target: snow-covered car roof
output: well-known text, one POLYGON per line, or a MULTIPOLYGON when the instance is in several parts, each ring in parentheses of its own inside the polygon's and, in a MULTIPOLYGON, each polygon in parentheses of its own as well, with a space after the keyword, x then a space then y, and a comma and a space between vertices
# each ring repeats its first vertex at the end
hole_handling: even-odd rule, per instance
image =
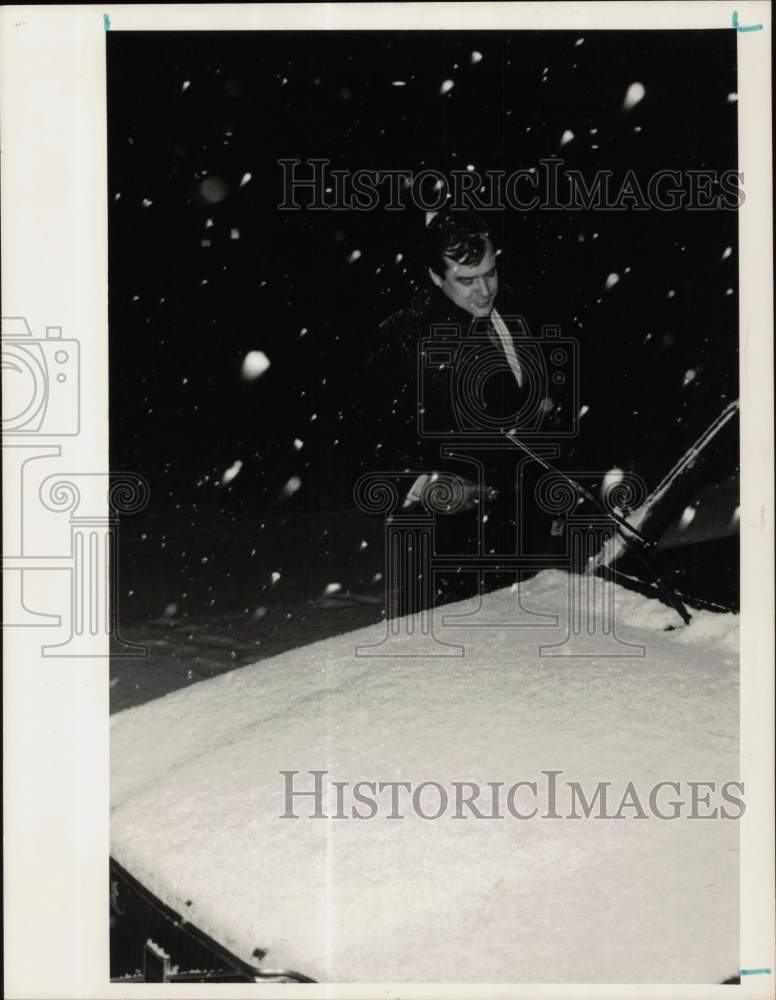
MULTIPOLYGON (((551 570, 519 585, 486 596, 479 611, 439 629, 444 641, 465 647, 463 656, 355 655, 386 636, 384 623, 316 643, 194 685, 112 718, 112 856, 156 896, 246 962, 260 947, 272 967, 294 969, 321 982, 720 982, 738 972, 738 832, 734 806, 720 795, 723 784, 738 780, 738 617, 698 611, 685 629, 671 608, 599 580, 598 586, 616 601, 616 644, 605 641, 599 656, 553 655, 550 646, 564 639, 571 577, 551 570), (568 818, 573 781, 589 796, 606 781, 610 812, 617 812, 630 782, 645 816, 632 804, 617 818, 568 818), (391 818, 391 787, 374 796, 378 815, 362 820, 352 814, 371 812, 353 794, 357 782, 410 782, 411 791, 396 786, 401 819, 391 818), (501 818, 481 818, 465 807, 456 818, 452 791, 465 782, 477 783, 480 813, 487 813, 498 782, 501 818), (315 796, 291 798, 295 818, 286 818, 289 791, 315 791, 315 770, 321 774, 327 818, 313 818, 315 796), (718 809, 716 819, 691 819, 691 782, 714 782, 706 805, 695 803, 696 814, 718 809), (450 798, 446 812, 430 820, 442 800, 440 790, 425 785, 416 811, 412 796, 423 782, 436 782, 450 798), (529 782, 512 798, 517 812, 538 815, 522 820, 505 808, 506 791, 518 781, 529 782), (556 771, 556 818, 549 818, 550 772, 556 771), (684 803, 678 819, 660 819, 653 806, 668 815, 672 799, 684 803), (679 792, 664 786, 649 804, 655 785, 679 782, 679 792)), ((476 611, 476 602, 447 606, 445 616, 476 611)))

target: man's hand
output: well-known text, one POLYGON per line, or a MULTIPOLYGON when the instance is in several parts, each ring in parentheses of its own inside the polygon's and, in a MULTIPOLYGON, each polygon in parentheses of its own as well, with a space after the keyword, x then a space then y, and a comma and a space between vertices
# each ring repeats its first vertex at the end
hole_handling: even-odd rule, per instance
POLYGON ((450 493, 449 505, 439 501, 444 495, 439 473, 421 474, 415 481, 408 492, 402 505, 403 509, 408 509, 422 503, 436 512, 453 514, 471 510, 479 506, 484 492, 484 499, 493 500, 498 497, 498 491, 491 487, 485 487, 484 490, 477 484, 457 475, 445 477, 454 483, 454 487, 451 491, 445 483, 444 491, 450 493), (429 492, 438 491, 432 502, 426 503, 430 499, 429 492))

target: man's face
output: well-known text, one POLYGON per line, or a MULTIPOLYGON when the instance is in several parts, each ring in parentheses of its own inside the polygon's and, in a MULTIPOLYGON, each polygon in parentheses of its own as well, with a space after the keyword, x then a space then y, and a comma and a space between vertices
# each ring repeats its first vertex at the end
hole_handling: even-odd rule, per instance
POLYGON ((496 254, 492 242, 486 239, 486 251, 479 264, 474 266, 459 264, 448 257, 444 257, 447 267, 444 278, 429 269, 429 273, 434 284, 456 305, 474 317, 486 317, 490 315, 499 285, 496 263, 496 254))

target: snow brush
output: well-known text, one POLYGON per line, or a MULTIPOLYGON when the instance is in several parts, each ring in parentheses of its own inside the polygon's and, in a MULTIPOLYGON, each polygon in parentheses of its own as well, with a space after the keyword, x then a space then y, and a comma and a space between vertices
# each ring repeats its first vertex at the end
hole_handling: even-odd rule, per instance
POLYGON ((505 437, 548 471, 558 476, 581 497, 590 502, 603 514, 613 522, 618 529, 627 531, 633 544, 632 553, 652 579, 658 592, 665 602, 679 614, 685 625, 690 625, 691 615, 676 593, 663 582, 649 558, 649 554, 655 547, 654 543, 649 542, 637 528, 621 515, 606 508, 597 497, 575 480, 558 469, 545 459, 535 453, 511 431, 503 431, 505 437))
MULTIPOLYGON (((737 413, 739 408, 739 400, 737 399, 727 405, 720 415, 713 421, 667 474, 641 506, 627 515, 628 526, 631 530, 640 528, 659 503, 685 472, 692 467, 704 450, 737 413)), ((591 572, 601 567, 610 567, 629 546, 629 539, 617 532, 608 539, 590 567, 591 572)))

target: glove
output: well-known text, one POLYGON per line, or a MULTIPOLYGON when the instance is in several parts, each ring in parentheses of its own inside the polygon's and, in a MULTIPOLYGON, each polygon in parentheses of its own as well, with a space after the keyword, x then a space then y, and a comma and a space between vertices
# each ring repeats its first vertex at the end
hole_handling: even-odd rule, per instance
MULTIPOLYGON (((459 476, 454 476, 462 493, 461 497, 456 497, 445 513, 453 514, 471 510, 479 505, 481 497, 481 489, 479 485, 459 476)), ((402 504, 403 509, 409 509, 423 502, 427 492, 438 478, 438 473, 421 474, 411 486, 402 504)), ((491 487, 485 487, 484 492, 487 500, 495 500, 499 495, 497 490, 491 487)))

